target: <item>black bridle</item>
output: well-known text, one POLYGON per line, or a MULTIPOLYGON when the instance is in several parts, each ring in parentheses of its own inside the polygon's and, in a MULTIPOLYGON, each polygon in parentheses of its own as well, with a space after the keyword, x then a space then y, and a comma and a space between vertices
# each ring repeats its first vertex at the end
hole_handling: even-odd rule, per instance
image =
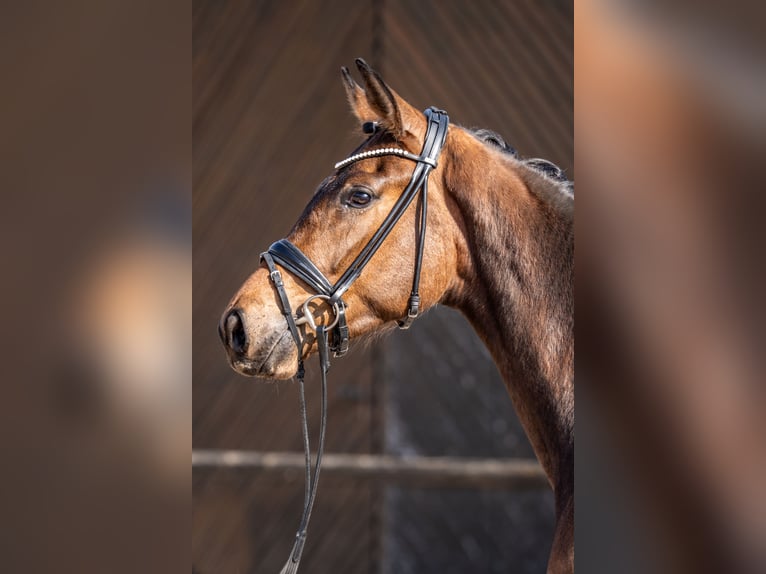
MULTIPOLYGON (((294 574, 298 568, 306 537, 307 529, 316 494, 324 447, 327 415, 327 374, 330 350, 336 358, 343 356, 348 349, 350 336, 346 318, 346 306, 342 297, 356 280, 419 193, 420 197, 420 215, 417 245, 412 287, 405 316, 397 322, 400 328, 407 329, 418 315, 420 308, 419 285, 426 232, 428 177, 435 167, 446 138, 449 121, 448 115, 443 111, 432 107, 425 110, 427 129, 424 144, 419 156, 398 148, 388 147, 369 150, 355 154, 335 165, 337 171, 356 162, 375 157, 390 155, 408 159, 416 163, 409 182, 376 232, 338 280, 332 285, 328 279, 300 249, 285 238, 272 244, 267 252, 261 254, 278 294, 281 308, 298 351, 298 369, 296 375, 299 385, 300 408, 306 465, 304 507, 294 546, 281 574, 294 574), (305 323, 315 331, 319 357, 322 388, 320 433, 313 479, 311 473, 311 462, 304 385, 303 341, 298 328, 305 323), (278 265, 308 285, 316 292, 302 304, 303 316, 295 316, 287 295, 278 265), (332 307, 334 319, 330 325, 317 324, 308 305, 316 299, 324 300, 332 307)), ((375 125, 365 124, 365 132, 374 133, 375 125)))

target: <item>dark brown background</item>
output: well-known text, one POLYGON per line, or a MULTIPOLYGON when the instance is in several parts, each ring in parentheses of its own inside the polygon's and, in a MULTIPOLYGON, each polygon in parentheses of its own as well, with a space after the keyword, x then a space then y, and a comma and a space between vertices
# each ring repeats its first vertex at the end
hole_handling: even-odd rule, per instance
MULTIPOLYGON (((229 369, 217 339, 216 322, 229 298, 258 263, 258 255, 273 240, 285 235, 321 179, 359 142, 341 87, 339 68, 361 55, 379 69, 391 86, 417 107, 442 106, 459 125, 494 128, 525 156, 549 158, 573 175, 572 8, 569 2, 517 2, 293 1, 227 2, 196 0, 193 5, 193 112, 194 360, 193 447, 205 448, 301 451, 296 392, 291 383, 271 384, 239 376, 229 369)), ((410 332, 399 332, 369 348, 357 348, 332 366, 328 452, 505 457, 533 457, 491 358, 462 317, 448 309, 438 309, 417 322, 410 332)), ((543 572, 551 536, 553 505, 549 491, 427 490, 395 487, 325 475, 322 481, 303 564, 305 571, 326 573, 543 572)), ((289 551, 300 512, 303 490, 301 473, 194 470, 193 567, 202 574, 278 572, 289 551)), ((309 382, 308 398, 313 422, 317 420, 318 388, 309 382)))

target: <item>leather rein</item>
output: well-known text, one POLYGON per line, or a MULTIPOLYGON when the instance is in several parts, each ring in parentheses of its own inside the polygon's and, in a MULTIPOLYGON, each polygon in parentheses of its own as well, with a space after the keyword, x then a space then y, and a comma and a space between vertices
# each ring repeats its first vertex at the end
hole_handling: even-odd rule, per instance
MULTIPOLYGON (((425 141, 420 156, 399 148, 388 147, 369 150, 355 154, 335 165, 337 172, 352 164, 370 158, 391 155, 411 160, 416 164, 409 182, 376 232, 338 280, 333 285, 299 248, 285 238, 275 242, 261 256, 269 271, 271 280, 278 294, 280 306, 298 350, 298 368, 296 375, 298 382, 303 441, 305 456, 305 481, 304 506, 300 523, 291 553, 280 574, 293 574, 297 572, 306 538, 307 530, 316 494, 324 447, 327 417, 327 374, 330 364, 330 350, 334 357, 341 357, 348 351, 350 337, 346 317, 346 306, 342 297, 359 276, 418 194, 420 194, 420 215, 413 281, 406 314, 398 323, 399 328, 407 329, 418 316, 420 308, 419 286, 427 220, 427 205, 428 177, 435 168, 447 134, 449 119, 445 111, 431 107, 424 111, 427 122, 425 141), (299 325, 306 325, 314 330, 318 347, 321 382, 321 417, 319 439, 313 474, 311 460, 304 381, 303 340, 299 330, 299 325), (302 315, 298 316, 294 313, 286 293, 281 273, 277 265, 311 287, 315 292, 301 305, 302 315), (332 309, 335 319, 328 325, 318 324, 309 306, 314 300, 324 300, 332 309)), ((364 127, 365 133, 375 133, 375 124, 368 122, 364 127)))

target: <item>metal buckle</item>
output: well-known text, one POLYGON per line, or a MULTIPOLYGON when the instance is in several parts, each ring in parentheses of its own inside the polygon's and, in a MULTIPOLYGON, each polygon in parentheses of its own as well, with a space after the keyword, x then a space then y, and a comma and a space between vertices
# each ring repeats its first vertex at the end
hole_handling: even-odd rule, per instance
POLYGON ((410 319, 414 319, 418 317, 419 311, 420 299, 419 294, 415 293, 410 296, 408 308, 407 315, 410 319))
POLYGON ((335 317, 333 322, 325 326, 325 331, 329 331, 335 327, 339 321, 340 313, 339 302, 332 302, 331 296, 320 294, 309 296, 301 306, 303 313, 302 317, 294 317, 296 327, 307 323, 315 332, 317 328, 316 319, 307 306, 315 299, 321 299, 332 303, 332 307, 335 317))
POLYGON ((270 277, 272 281, 276 284, 278 284, 282 283, 281 272, 277 269, 275 269, 270 272, 270 277))
POLYGON ((408 306, 406 318, 397 321, 398 327, 403 330, 407 330, 418 316, 419 312, 420 299, 419 295, 411 295, 408 306))

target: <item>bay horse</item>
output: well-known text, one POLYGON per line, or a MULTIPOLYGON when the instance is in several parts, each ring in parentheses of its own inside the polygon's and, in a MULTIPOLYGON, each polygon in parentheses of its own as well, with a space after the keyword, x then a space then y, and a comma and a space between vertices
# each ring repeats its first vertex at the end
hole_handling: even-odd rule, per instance
POLYGON ((333 330, 332 350, 338 356, 344 353, 349 339, 408 325, 420 312, 441 303, 462 311, 488 348, 503 377, 520 420, 555 494, 556 526, 548 566, 549 574, 574 571, 574 391, 573 278, 574 270, 573 189, 554 165, 542 160, 523 160, 494 133, 447 125, 446 114, 433 108, 421 113, 393 91, 369 65, 359 58, 356 62, 365 86, 358 85, 345 67, 341 71, 350 107, 368 137, 352 156, 336 165, 336 171, 323 181, 286 239, 275 243, 227 306, 218 328, 232 368, 244 375, 286 380, 299 373, 302 381, 303 359, 316 352, 327 361, 327 332, 333 330), (350 282, 348 276, 373 242, 376 246, 350 282), (304 317, 293 315, 302 308, 304 317))

